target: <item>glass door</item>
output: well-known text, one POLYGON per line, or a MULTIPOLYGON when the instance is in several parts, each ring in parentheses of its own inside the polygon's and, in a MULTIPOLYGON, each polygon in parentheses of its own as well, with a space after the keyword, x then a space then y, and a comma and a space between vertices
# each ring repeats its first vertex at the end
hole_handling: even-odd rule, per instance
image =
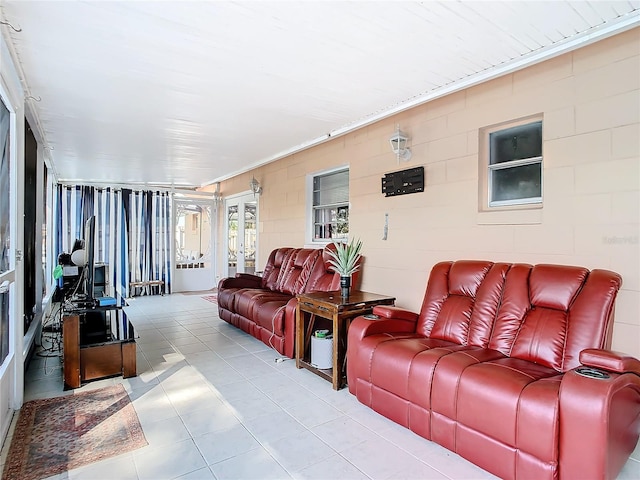
POLYGON ((212 220, 214 212, 213 200, 193 198, 180 198, 175 200, 174 206, 175 218, 175 262, 174 291, 202 291, 212 289, 215 285, 215 278, 213 264, 213 225, 212 220))
POLYGON ((258 199, 251 194, 228 199, 225 201, 227 244, 226 252, 227 276, 234 276, 238 273, 249 273, 254 274, 256 270, 257 238, 258 199))

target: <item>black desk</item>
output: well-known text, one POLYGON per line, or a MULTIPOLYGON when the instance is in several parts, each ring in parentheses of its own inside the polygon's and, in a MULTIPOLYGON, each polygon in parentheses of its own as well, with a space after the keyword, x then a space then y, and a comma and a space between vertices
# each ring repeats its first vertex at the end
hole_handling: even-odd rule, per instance
POLYGON ((82 382, 117 375, 121 375, 125 378, 136 376, 136 355, 135 332, 123 309, 116 307, 101 307, 90 309, 71 309, 64 312, 62 323, 63 345, 63 373, 65 388, 77 388, 81 386, 82 382))

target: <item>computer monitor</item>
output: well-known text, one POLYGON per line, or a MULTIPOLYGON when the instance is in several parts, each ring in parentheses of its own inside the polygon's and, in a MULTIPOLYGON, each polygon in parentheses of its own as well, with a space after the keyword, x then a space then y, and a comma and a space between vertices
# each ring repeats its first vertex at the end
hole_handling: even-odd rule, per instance
POLYGON ((94 257, 95 251, 95 216, 91 216, 86 221, 84 229, 84 247, 85 252, 84 279, 83 292, 87 301, 94 301, 94 269, 95 261, 94 257))
POLYGON ((95 298, 104 296, 107 294, 106 289, 107 285, 106 270, 106 265, 96 262, 95 261, 94 268, 94 294, 95 298))

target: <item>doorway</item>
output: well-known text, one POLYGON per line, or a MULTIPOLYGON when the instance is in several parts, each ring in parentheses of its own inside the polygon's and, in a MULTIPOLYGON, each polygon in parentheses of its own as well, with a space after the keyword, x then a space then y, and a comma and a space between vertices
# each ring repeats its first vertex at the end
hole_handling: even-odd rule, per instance
POLYGON ((258 232, 257 228, 258 216, 258 199, 252 194, 245 194, 225 200, 225 230, 227 234, 226 255, 226 277, 232 277, 239 273, 256 274, 258 232))
POLYGON ((14 411, 21 406, 23 398, 23 363, 22 340, 23 329, 19 320, 22 314, 21 297, 16 285, 18 262, 22 254, 21 249, 17 242, 18 238, 17 231, 18 205, 16 192, 18 183, 24 176, 17 167, 16 156, 16 115, 10 108, 6 95, 0 85, 0 440, 5 440, 14 411))
POLYGON ((209 290, 215 287, 215 269, 213 264, 214 238, 214 225, 212 221, 214 217, 214 202, 210 199, 180 197, 174 201, 175 270, 173 291, 179 292, 186 291, 202 291, 209 290))

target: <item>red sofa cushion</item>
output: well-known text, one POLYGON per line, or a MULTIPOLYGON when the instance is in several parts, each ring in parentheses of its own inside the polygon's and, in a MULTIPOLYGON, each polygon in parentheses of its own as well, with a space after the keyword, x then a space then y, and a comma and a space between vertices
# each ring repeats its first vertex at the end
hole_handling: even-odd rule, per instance
POLYGON ((309 276, 314 266, 321 254, 321 251, 317 249, 297 249, 291 256, 283 273, 282 280, 279 287, 279 291, 293 296, 303 292, 304 287, 309 279, 309 276))
POLYGON ((615 296, 621 284, 619 275, 599 270, 590 271, 580 267, 553 265, 536 265, 515 264, 509 270, 489 347, 512 357, 539 363, 560 372, 567 371, 579 365, 579 352, 586 348, 610 348, 610 330, 615 296))
POLYGON ((466 345, 486 346, 491 332, 501 297, 501 293, 509 266, 508 264, 496 264, 486 261, 459 261, 455 262, 443 262, 436 265, 432 269, 417 325, 416 332, 421 335, 466 345))
POLYGON ((283 275, 284 274, 283 270, 286 266, 292 253, 293 253, 295 249, 290 247, 282 247, 272 251, 266 263, 262 276, 262 288, 277 291, 283 275))

